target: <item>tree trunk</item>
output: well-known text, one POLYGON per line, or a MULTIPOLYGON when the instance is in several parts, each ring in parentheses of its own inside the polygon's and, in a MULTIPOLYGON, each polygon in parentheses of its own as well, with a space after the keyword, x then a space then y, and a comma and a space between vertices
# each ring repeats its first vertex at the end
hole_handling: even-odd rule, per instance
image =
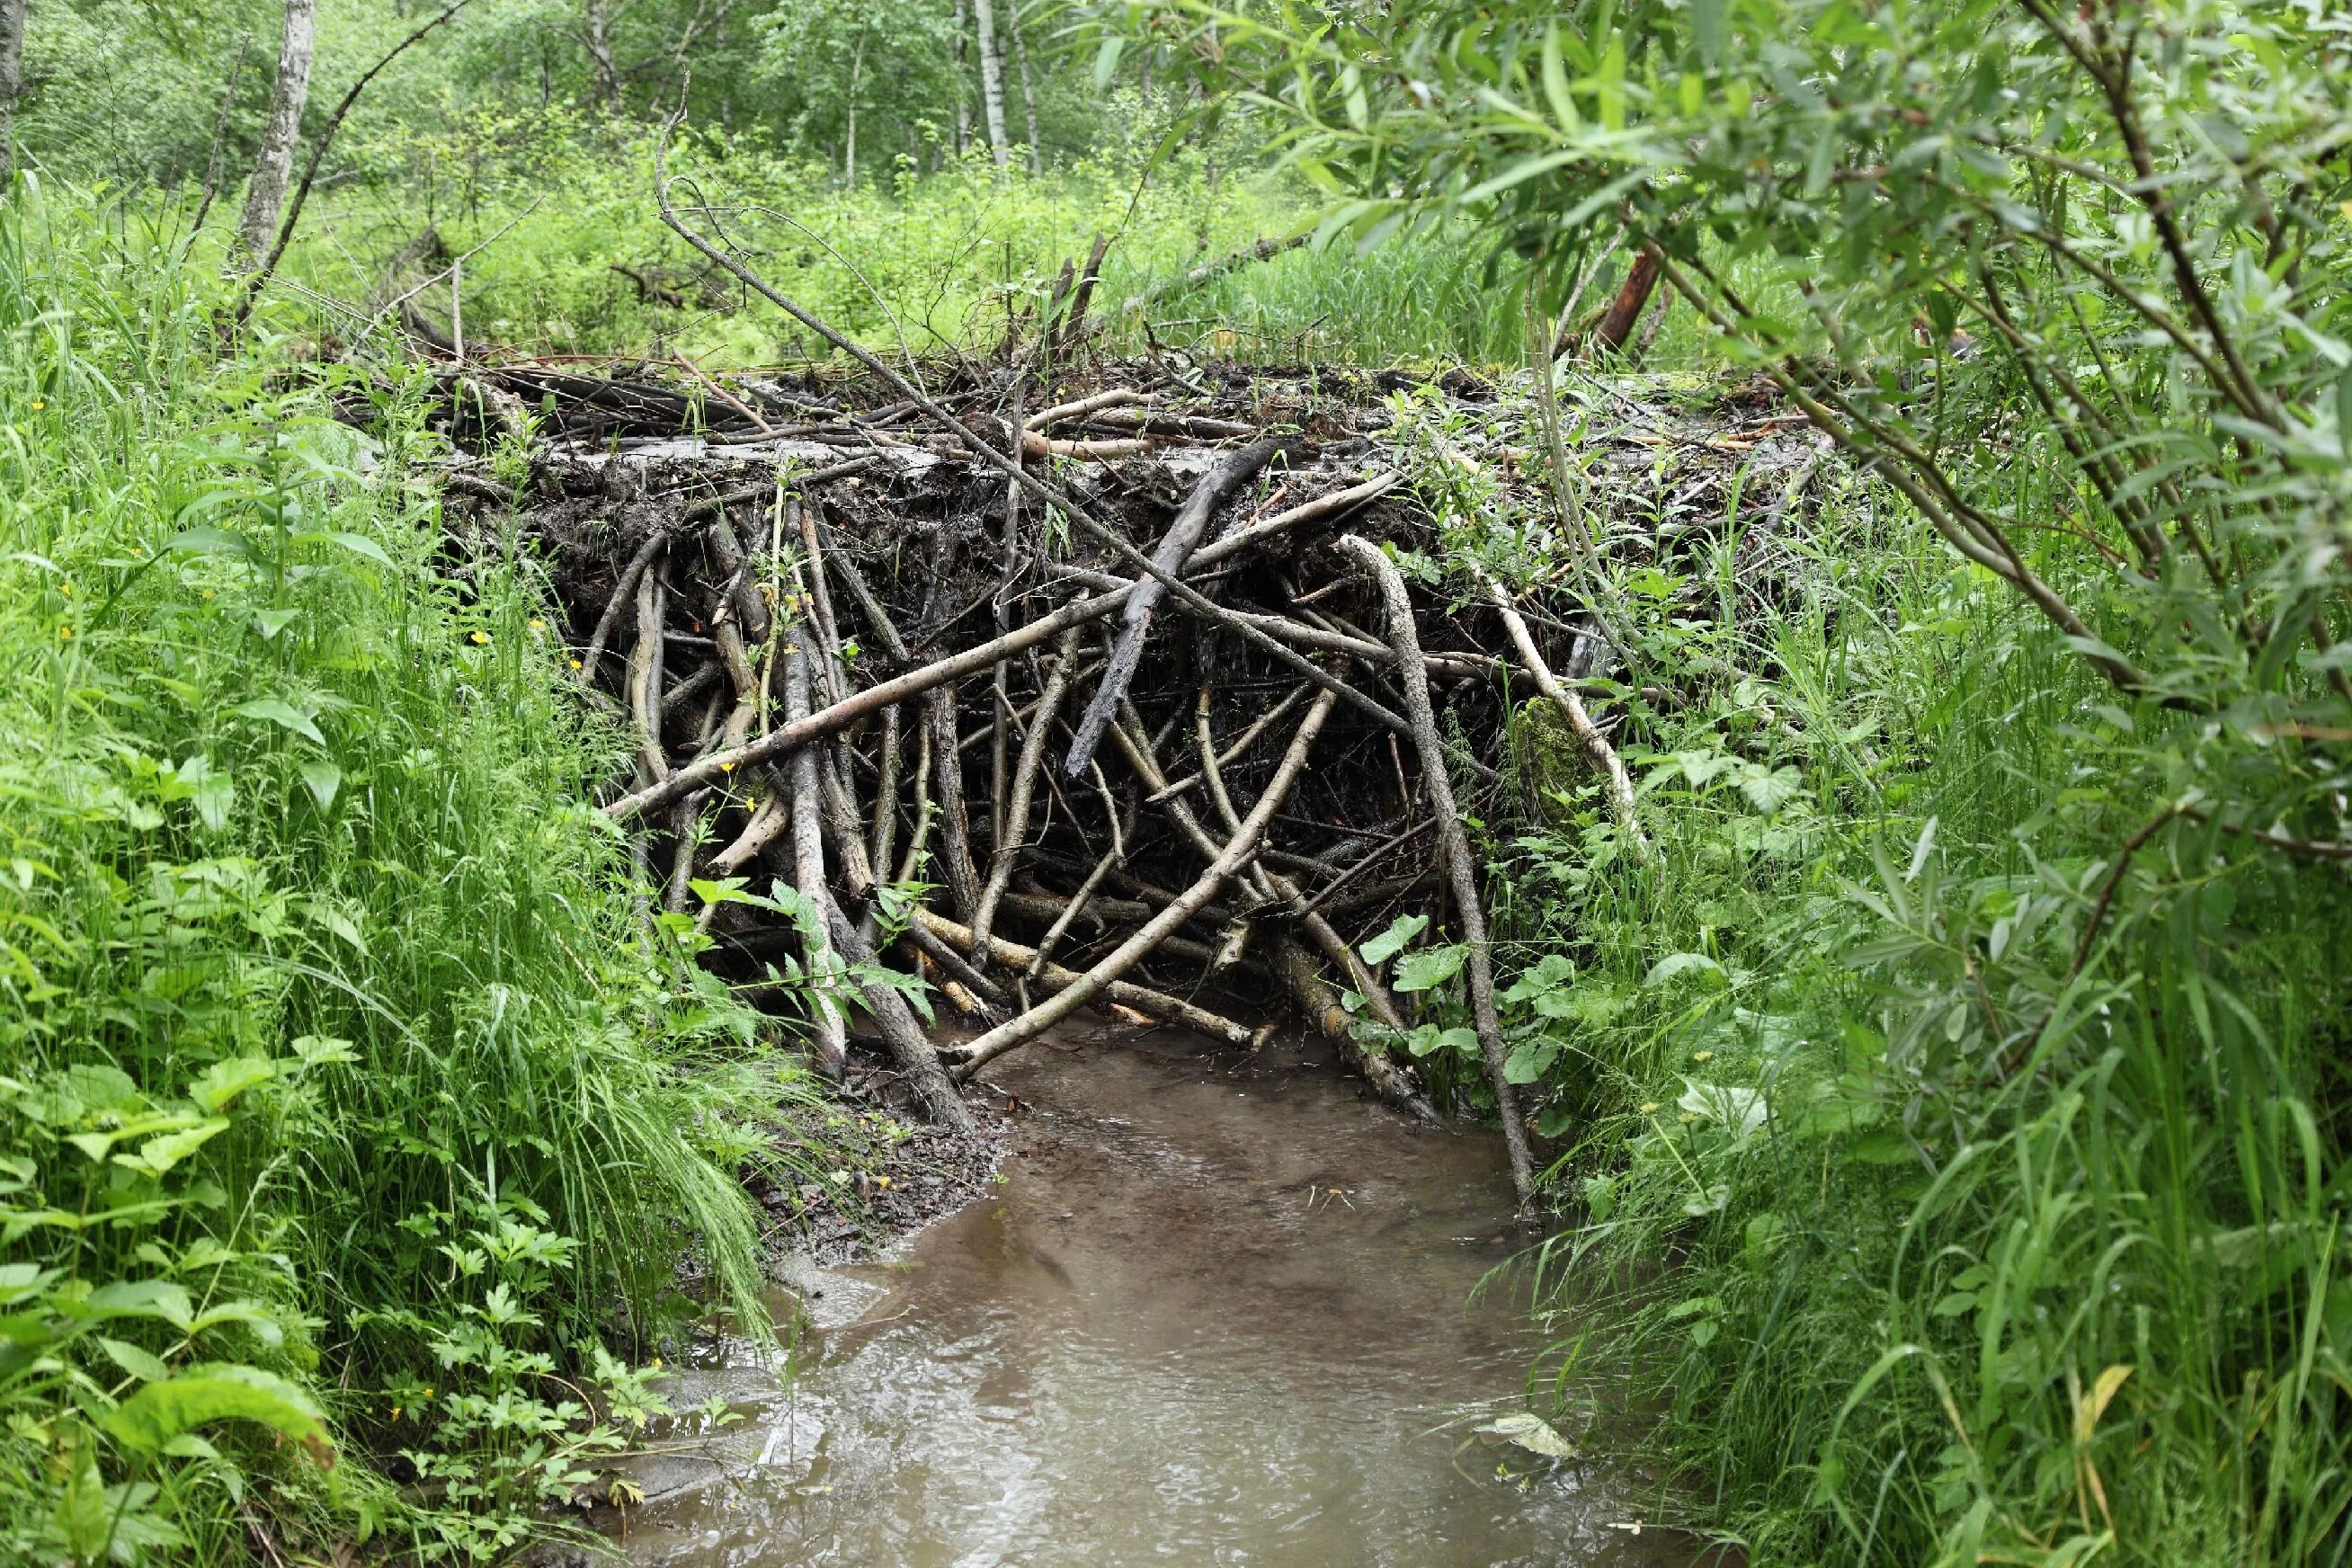
POLYGON ((1009 165, 1010 153, 1006 130, 1002 50, 994 16, 993 0, 973 0, 979 37, 980 68, 985 127, 993 161, 1000 169, 1009 165))
POLYGON ((596 103, 608 111, 617 110, 621 99, 621 83, 610 40, 610 15, 606 0, 584 0, 585 46, 592 63, 593 93, 596 103))
POLYGON ((306 99, 315 38, 315 0, 286 0, 281 47, 269 108, 240 226, 239 264, 246 270, 258 266, 272 247, 289 181, 306 99))
POLYGON ((15 152, 13 121, 16 104, 21 89, 22 50, 26 21, 27 0, 0 0, 0 180, 5 180, 14 168, 15 152))
POLYGON ((1621 289, 1592 334, 1595 344, 1612 353, 1622 353, 1654 289, 1660 271, 1658 260, 1646 250, 1636 257, 1621 289))
POLYGON ((1008 17, 1008 26, 1013 38, 1024 110, 1028 146, 1028 163, 1032 174, 1042 174, 1042 152, 1033 79, 1018 8, 1017 0, 1009 0, 1014 6, 1008 17))
POLYGON ((969 75, 968 68, 971 31, 969 26, 967 0, 955 0, 954 12, 955 49, 954 54, 955 110, 953 151, 960 159, 969 147, 971 126, 967 87, 969 75))
POLYGON ((851 72, 848 84, 844 162, 845 184, 855 184, 856 170, 857 97, 862 71, 862 61, 867 30, 861 26, 854 48, 851 72))

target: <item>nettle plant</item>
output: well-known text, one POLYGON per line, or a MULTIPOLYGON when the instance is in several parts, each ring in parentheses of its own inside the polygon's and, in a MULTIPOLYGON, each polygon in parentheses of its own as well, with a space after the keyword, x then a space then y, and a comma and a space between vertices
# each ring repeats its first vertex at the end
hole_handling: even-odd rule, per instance
POLYGON ((2046 617, 2103 686, 2100 760, 2133 853, 2158 836, 2183 861, 2253 847, 2314 862, 2351 859, 2352 569, 2343 552, 2352 515, 2352 311, 2343 287, 2352 231, 2352 16, 2320 5, 1957 0, 1902 6, 1859 0, 1648 0, 1327 9, 1286 4, 1105 8, 1112 59, 1124 35, 1182 40, 1196 68, 1271 121, 1292 163, 1334 198, 1324 233, 1367 243, 1466 212, 1494 237, 1496 275, 1516 280, 1544 323, 1602 257, 1628 257, 1706 321, 1720 352, 1769 378, 1851 463, 1895 490, 1957 552, 2046 617))

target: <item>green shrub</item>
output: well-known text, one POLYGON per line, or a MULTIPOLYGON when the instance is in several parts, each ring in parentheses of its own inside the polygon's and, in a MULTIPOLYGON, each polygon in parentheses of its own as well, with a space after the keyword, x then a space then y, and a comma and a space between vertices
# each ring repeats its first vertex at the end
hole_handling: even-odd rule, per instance
POLYGON ((271 331, 224 355, 210 281, 155 235, 24 183, 0 214, 0 1557, 89 1563, 161 1551, 218 1562, 255 1530, 326 1545, 395 1527, 433 1555, 490 1551, 607 1435, 606 1418, 646 1403, 621 1362, 683 1321, 675 1243, 688 1237, 716 1303, 756 1309, 755 1218, 737 1182, 805 1090, 723 992, 687 982, 635 925, 621 847, 585 804, 617 750, 567 701, 530 561, 509 539, 445 542, 413 388, 397 364, 370 372, 296 364, 271 331), (367 1453, 439 1455, 422 1512, 365 1475, 367 1453), (605 1390, 592 1413, 551 1378, 560 1362, 605 1390), (368 412, 365 437, 329 416, 336 404, 368 412))

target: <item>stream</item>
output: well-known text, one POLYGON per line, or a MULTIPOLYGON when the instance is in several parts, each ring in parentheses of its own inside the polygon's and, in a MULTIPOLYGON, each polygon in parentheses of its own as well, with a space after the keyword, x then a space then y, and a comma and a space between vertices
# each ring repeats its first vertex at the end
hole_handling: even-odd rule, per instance
POLYGON ((991 1069, 990 1084, 1022 1101, 1003 1181, 871 1266, 809 1272, 778 1310, 803 1312, 789 1388, 739 1352, 686 1370, 674 1394, 681 1408, 719 1394, 749 1418, 721 1433, 711 1453, 642 1460, 624 1542, 635 1563, 679 1568, 1182 1564, 1664 1565, 1687 1558, 1654 1531, 1636 1535, 1603 1470, 1549 1464, 1471 1434, 1464 1407, 1489 1401, 1509 1410, 1540 1347, 1505 1281, 1472 1299, 1486 1274, 1522 1247, 1499 1142, 1483 1131, 1417 1129, 1359 1093, 1317 1050, 1277 1043, 1251 1058, 1185 1036, 1075 1021, 991 1069))

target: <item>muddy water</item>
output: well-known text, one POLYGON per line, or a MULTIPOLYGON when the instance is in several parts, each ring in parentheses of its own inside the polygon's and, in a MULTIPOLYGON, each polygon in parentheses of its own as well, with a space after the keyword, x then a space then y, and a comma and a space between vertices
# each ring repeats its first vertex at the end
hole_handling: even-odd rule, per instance
POLYGON ((1508 1176, 1491 1137, 1409 1128, 1315 1059, 1275 1047, 1249 1060, 1184 1037, 1093 1034, 1077 1027, 1000 1065, 991 1080, 1025 1103, 1003 1185, 909 1241, 892 1262, 803 1280, 809 1314, 789 1393, 742 1365, 698 1368, 679 1391, 688 1400, 722 1393, 751 1417, 725 1436, 716 1458, 660 1460, 642 1475, 647 1501, 630 1511, 626 1545, 637 1562, 705 1568, 795 1568, 804 1564, 1105 1568, 1140 1563, 1295 1565, 1626 1564, 1666 1562, 1598 1476, 1564 1471, 1498 1479, 1498 1459, 1524 1473, 1529 1456, 1442 1428, 1471 1403, 1509 1398, 1536 1351, 1505 1289, 1472 1304, 1474 1287, 1526 1239, 1511 1228, 1508 1176))

